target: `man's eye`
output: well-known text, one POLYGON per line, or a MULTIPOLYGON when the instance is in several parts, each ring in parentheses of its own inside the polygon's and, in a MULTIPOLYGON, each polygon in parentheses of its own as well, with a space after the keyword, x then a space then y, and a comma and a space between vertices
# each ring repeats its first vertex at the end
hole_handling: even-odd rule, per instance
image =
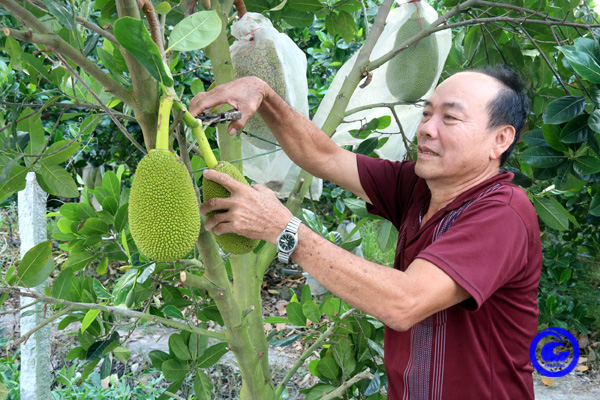
POLYGON ((445 115, 444 118, 448 120, 456 120, 456 118, 454 116, 450 115, 445 115))

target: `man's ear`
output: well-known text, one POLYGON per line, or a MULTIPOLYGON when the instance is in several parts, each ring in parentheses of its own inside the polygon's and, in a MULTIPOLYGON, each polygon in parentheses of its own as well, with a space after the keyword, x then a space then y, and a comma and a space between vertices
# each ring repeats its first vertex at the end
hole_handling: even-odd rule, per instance
POLYGON ((504 125, 494 129, 493 133, 494 137, 494 142, 490 154, 490 159, 494 160, 496 159, 500 159, 502 155, 511 145, 515 137, 515 128, 511 125, 504 125))

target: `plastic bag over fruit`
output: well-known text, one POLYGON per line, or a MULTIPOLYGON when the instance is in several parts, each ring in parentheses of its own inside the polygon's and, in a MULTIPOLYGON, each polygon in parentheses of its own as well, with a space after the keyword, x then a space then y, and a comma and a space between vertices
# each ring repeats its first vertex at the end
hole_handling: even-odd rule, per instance
MULTIPOLYGON (((353 113, 344 117, 344 121, 355 121, 339 124, 332 139, 339 145, 357 145, 364 140, 353 137, 348 131, 357 129, 374 118, 390 115, 392 122, 388 127, 379 131, 390 135, 387 143, 375 152, 382 158, 393 160, 402 160, 406 151, 399 128, 391 110, 384 106, 376 106, 385 103, 413 102, 421 98, 426 99, 431 95, 440 76, 452 43, 451 31, 442 30, 421 40, 415 45, 401 52, 390 61, 373 71, 372 81, 364 88, 357 87, 345 111, 372 106, 376 107, 353 113)), ((369 58, 374 60, 388 53, 405 41, 416 35, 439 17, 435 9, 423 1, 401 3, 388 14, 385 27, 369 58)), ((348 74, 356 61, 357 53, 343 65, 336 75, 313 120, 318 126, 322 126, 348 74)), ((422 105, 402 104, 393 107, 404 132, 410 141, 413 137, 422 114, 422 105)))
MULTIPOLYGON (((231 55, 236 77, 257 76, 269 84, 292 107, 306 116, 308 115, 308 88, 306 76, 307 61, 305 55, 289 37, 275 29, 269 19, 258 13, 248 12, 239 20, 232 24, 231 32, 236 39, 230 47, 231 55)), ((244 173, 253 180, 274 190, 279 197, 287 197, 293 188, 300 169, 289 159, 276 143, 272 134, 260 116, 256 114, 247 123, 242 131, 242 154, 244 158, 244 173)), ((314 178, 310 191, 315 199, 320 196, 322 189, 322 180, 314 178)))

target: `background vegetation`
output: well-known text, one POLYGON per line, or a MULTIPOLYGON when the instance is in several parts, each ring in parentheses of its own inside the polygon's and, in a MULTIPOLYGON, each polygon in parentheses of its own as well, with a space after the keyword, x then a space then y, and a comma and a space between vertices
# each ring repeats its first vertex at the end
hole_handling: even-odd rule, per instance
MULTIPOLYGON (((149 354, 164 388, 185 397, 195 391, 196 398, 211 398, 215 390, 204 370, 212 367, 228 349, 224 342, 209 345, 205 335, 210 331, 215 339, 225 339, 217 327, 227 325, 228 316, 202 283, 198 287, 179 285, 180 271, 190 271, 201 277, 210 255, 193 253, 188 262, 155 264, 139 255, 129 234, 125 213, 132 176, 146 146, 153 147, 152 128, 156 124, 158 85, 148 72, 118 50, 118 43, 107 37, 118 16, 115 1, 28 1, 21 4, 36 20, 25 18, 11 0, 0 0, 0 24, 5 28, 0 40, 0 187, 3 237, 1 303, 21 292, 16 288, 18 260, 6 248, 15 245, 14 205, 26 171, 33 170, 49 195, 49 233, 53 247, 48 247, 58 266, 50 274, 49 308, 55 298, 55 311, 65 313, 59 329, 77 321, 87 325, 67 358, 74 361, 55 373, 55 389, 71 393, 100 393, 97 383, 130 359, 116 328, 121 320, 114 306, 133 312, 127 315, 141 321, 150 317, 179 328, 169 341, 170 351, 149 354), (101 212, 92 207, 91 194, 105 207, 101 212), (130 101, 131 92, 148 103, 140 105, 130 101), (103 75, 93 73, 85 60, 99 67, 103 75), (147 82, 153 90, 134 87, 136 82, 147 82), (98 303, 111 307, 96 313, 98 303), (67 44, 77 54, 63 53, 67 44), (27 36, 28 27, 40 36, 27 36)), ((526 78, 532 107, 527 130, 507 166, 530 197, 540 217, 545 264, 539 290, 540 328, 551 326, 567 327, 579 336, 589 367, 598 366, 600 321, 600 90, 600 53, 597 16, 588 2, 519 0, 498 2, 448 0, 430 2, 448 21, 439 29, 452 29, 453 45, 441 79, 466 68, 501 63, 514 67, 526 78)), ((350 383, 340 396, 347 398, 384 398, 385 374, 382 364, 382 324, 350 308, 333 297, 318 298, 302 287, 290 298, 286 317, 269 317, 267 323, 287 323, 288 331, 270 331, 264 343, 287 345, 299 340, 321 354, 309 363, 309 372, 320 382, 305 390, 307 399, 319 398, 344 383, 350 383)), ((245 2, 249 11, 263 12, 308 55, 309 110, 313 116, 338 69, 360 48, 384 7, 377 1, 283 1, 254 0, 245 2)), ((293 206, 311 228, 350 249, 361 245, 365 257, 391 266, 395 237, 390 225, 366 215, 363 205, 349 193, 326 182, 323 195, 318 202, 305 200, 293 206), (334 233, 348 219, 357 225, 363 239, 348 241, 334 233)), ((236 16, 230 2, 154 3, 164 27, 177 25, 190 10, 217 9, 222 12, 223 34, 207 49, 171 53, 168 65, 175 90, 185 105, 195 93, 232 77, 218 65, 228 57, 219 53, 231 43, 228 21, 236 16)), ((220 129, 207 128, 210 143, 225 160, 239 160, 239 143, 229 141, 220 129)), ((371 155, 386 141, 373 121, 364 121, 363 138, 373 144, 352 149, 371 155)), ((0 375, 5 386, 14 390, 19 352, 8 352, 1 361, 0 375)), ((175 149, 189 148, 195 138, 179 124, 174 127, 175 149)), ((244 264, 231 257, 221 265, 228 279, 239 279, 244 264)), ((260 300, 246 304, 239 294, 241 312, 262 323, 260 300)), ((120 380, 112 385, 111 396, 132 396, 145 387, 123 386, 120 380)), ((286 384, 297 370, 292 369, 289 376, 279 376, 277 396, 286 397, 286 384)), ((194 172, 204 167, 202 158, 192 152, 189 164, 194 172)), ((273 253, 266 248, 263 262, 269 266, 273 253)), ((159 394, 148 391, 140 399, 159 394)), ((161 384, 149 383, 147 389, 161 384)))

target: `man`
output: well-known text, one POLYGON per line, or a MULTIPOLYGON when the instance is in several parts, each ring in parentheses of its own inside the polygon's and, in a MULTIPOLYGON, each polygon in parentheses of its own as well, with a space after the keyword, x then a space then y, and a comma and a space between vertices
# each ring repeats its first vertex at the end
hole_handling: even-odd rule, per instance
MULTIPOLYGON (((528 348, 537 331, 537 292, 542 260, 540 234, 536 215, 524 191, 510 183, 513 174, 499 171, 513 147, 525 122, 527 102, 515 73, 503 67, 458 73, 441 83, 427 102, 417 131, 418 157, 416 162, 393 162, 368 158, 340 148, 306 118, 293 110, 263 82, 255 78, 245 78, 198 95, 192 101, 190 112, 195 115, 208 108, 225 102, 242 111, 243 120, 231 123, 229 133, 234 134, 256 110, 267 123, 279 143, 294 162, 309 172, 349 190, 367 202, 369 211, 391 220, 400 231, 394 269, 372 263, 346 252, 302 225, 298 229, 297 247, 290 257, 341 299, 385 322, 385 362, 389 383, 389 399, 534 399, 531 367, 528 348)), ((205 171, 204 177, 223 184, 233 195, 226 199, 213 199, 200 207, 203 214, 218 209, 227 211, 208 219, 205 228, 219 234, 231 232, 275 243, 284 229, 295 230, 291 214, 268 189, 261 186, 247 187, 216 171, 205 171)))

